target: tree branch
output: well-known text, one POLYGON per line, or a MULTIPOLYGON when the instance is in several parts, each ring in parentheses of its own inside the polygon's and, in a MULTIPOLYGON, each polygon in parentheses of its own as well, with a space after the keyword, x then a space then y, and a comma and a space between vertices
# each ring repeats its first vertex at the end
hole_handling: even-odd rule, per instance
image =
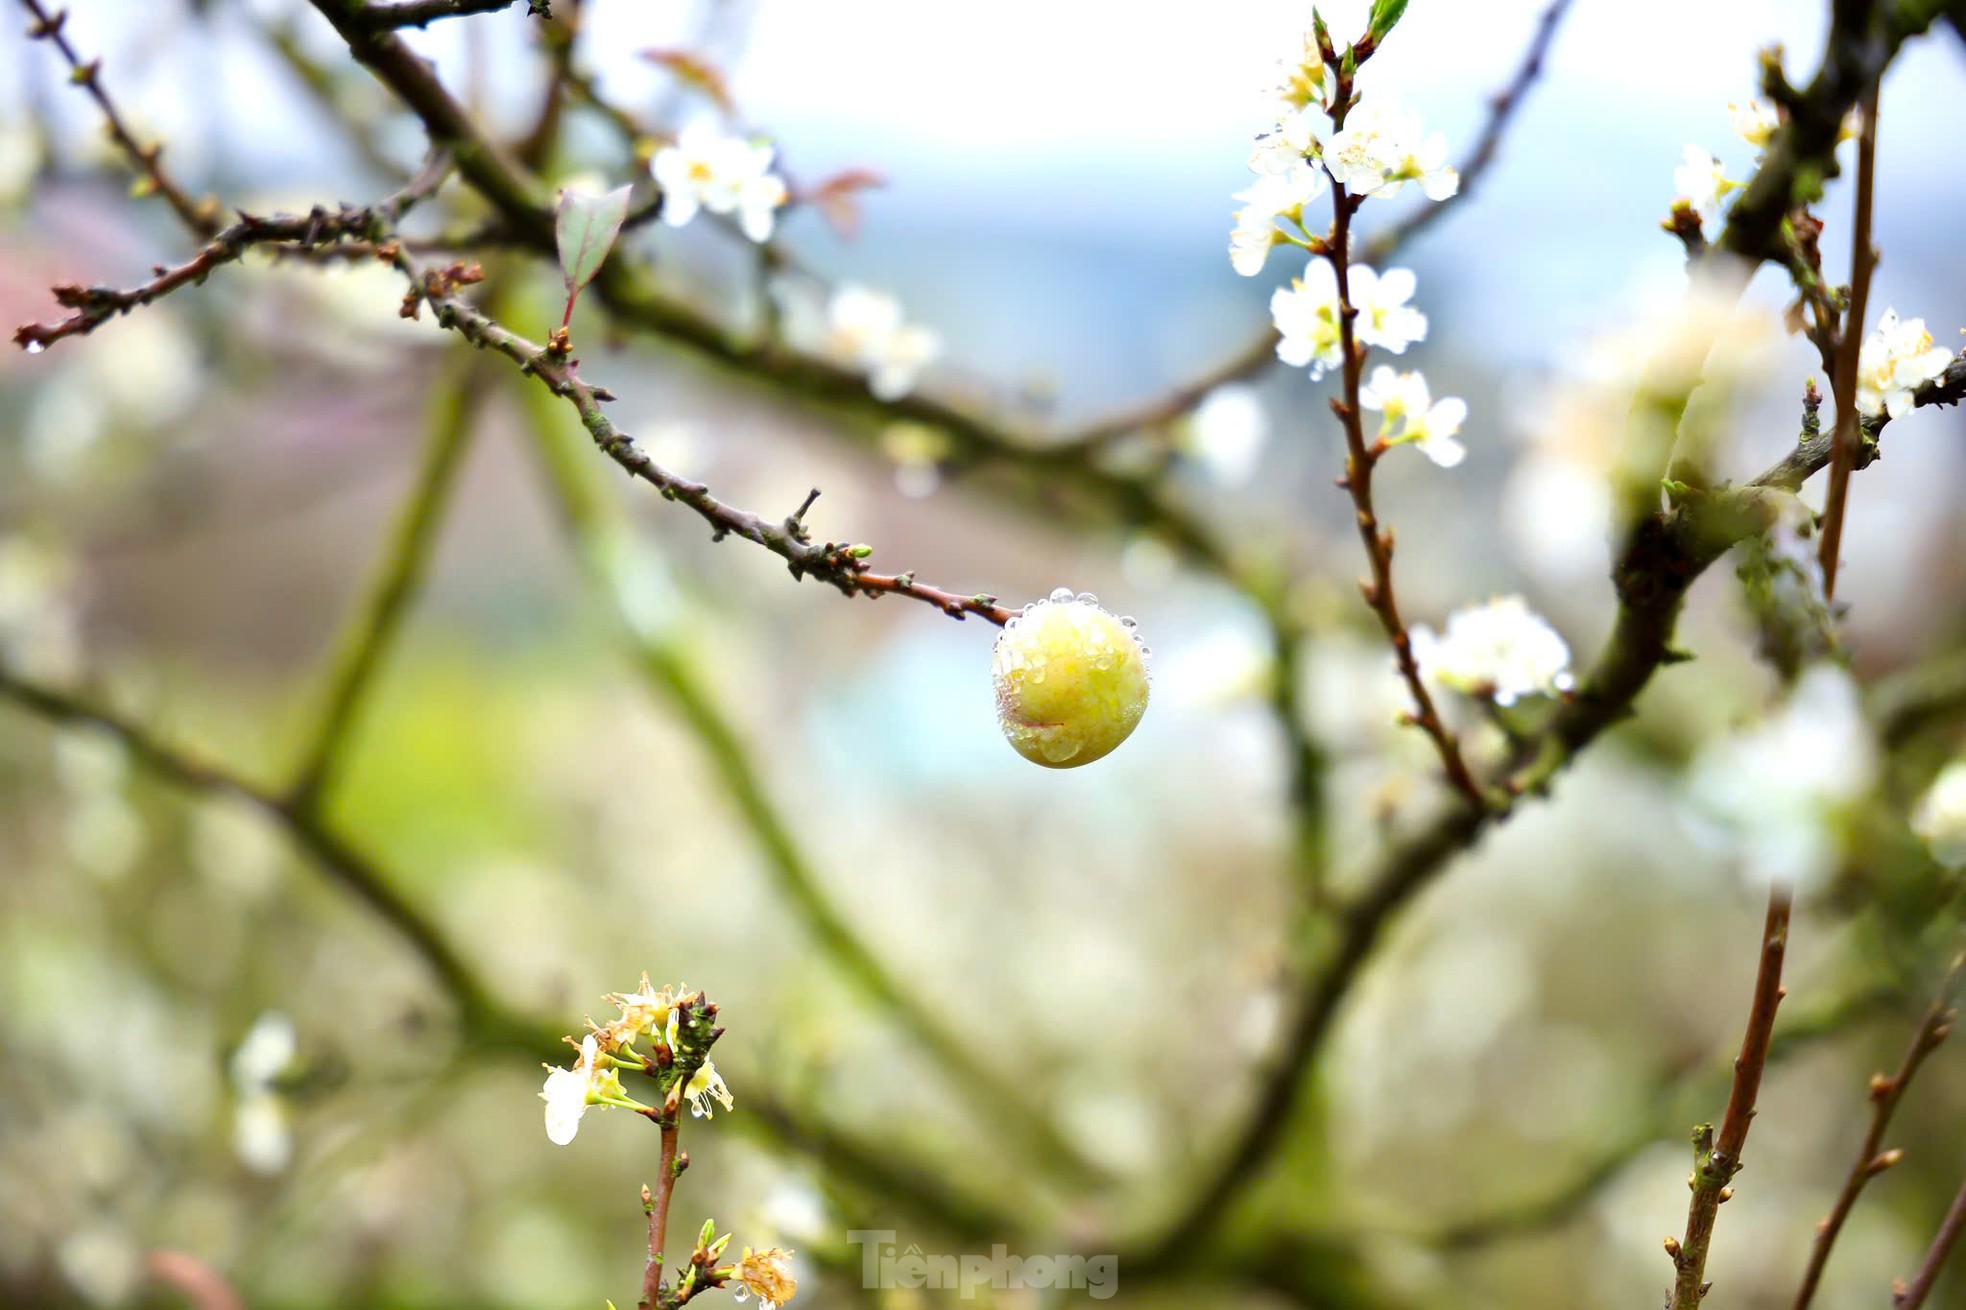
POLYGON ((1948 1037, 1958 1017, 1954 1005, 1959 986, 1966 980, 1966 953, 1960 954, 1949 969, 1932 1004, 1917 1027, 1895 1075, 1874 1074, 1868 1090, 1873 1107, 1870 1126, 1829 1215, 1818 1225, 1809 1260, 1791 1310, 1806 1310, 1812 1302, 1837 1237, 1868 1181, 1896 1164, 1902 1153, 1883 1150, 1883 1140, 1891 1121, 1921 1065, 1948 1037))
POLYGON ((1946 1260, 1966 1229, 1966 1184, 1963 1184, 1945 1216, 1930 1248, 1910 1283, 1895 1286, 1893 1292, 1893 1310, 1920 1310, 1935 1285, 1946 1260))
MULTIPOLYGON (((348 22, 363 30, 382 31, 413 27, 421 28, 445 18, 492 13, 508 9, 522 0, 367 0, 363 3, 350 0, 348 22)), ((531 16, 548 17, 548 0, 524 0, 531 16)))
POLYGON ((1703 1278, 1719 1206, 1733 1196, 1729 1183, 1742 1167, 1742 1154, 1756 1109, 1759 1087, 1767 1062, 1777 1010, 1785 994, 1781 979, 1792 911, 1792 890, 1780 881, 1771 888, 1751 1009, 1718 1136, 1710 1125, 1701 1125, 1694 1134, 1696 1166, 1688 1183, 1692 1192, 1684 1240, 1668 1237, 1665 1244, 1676 1270, 1668 1310, 1696 1310, 1711 1286, 1703 1278))
POLYGON ((1872 239, 1879 86, 1874 82, 1863 95, 1853 225, 1853 242, 1848 307, 1843 311, 1832 380, 1837 406, 1819 556, 1823 571, 1824 602, 1834 602, 1851 464, 1855 456, 1860 420, 1858 406, 1859 370, 1871 280, 1878 257, 1872 239))

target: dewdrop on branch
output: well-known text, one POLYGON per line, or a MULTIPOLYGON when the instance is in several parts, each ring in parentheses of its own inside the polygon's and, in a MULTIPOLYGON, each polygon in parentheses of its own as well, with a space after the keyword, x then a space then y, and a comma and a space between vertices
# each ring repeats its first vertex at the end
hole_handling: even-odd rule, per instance
POLYGON ((1076 767, 1103 758, 1123 742, 1140 722, 1149 697, 1148 648, 1140 641, 1131 618, 1117 618, 1099 606, 1094 595, 1059 588, 1046 601, 1030 604, 1007 624, 995 647, 991 669, 1000 727, 1012 747, 1028 760, 1051 769, 1076 767))

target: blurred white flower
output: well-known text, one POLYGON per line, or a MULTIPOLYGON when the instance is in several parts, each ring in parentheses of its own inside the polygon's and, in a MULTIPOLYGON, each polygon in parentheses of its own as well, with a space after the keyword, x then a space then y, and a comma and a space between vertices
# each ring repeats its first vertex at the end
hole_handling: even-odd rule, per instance
POLYGON ((1911 814, 1911 829, 1926 842, 1934 859, 1951 870, 1966 867, 1966 758, 1948 764, 1916 803, 1911 814))
POLYGON ((1744 104, 1729 104, 1728 110, 1732 127, 1738 136, 1749 145, 1759 149, 1765 148, 1782 121, 1773 102, 1757 99, 1744 104))
POLYGON ((1711 742, 1702 749, 1688 776, 1693 804, 1734 838, 1751 872, 1771 880, 1805 884, 1827 874, 1835 857, 1837 828, 1844 808, 1870 790, 1876 772, 1876 746, 1862 711, 1858 689, 1846 671, 1833 663, 1818 663, 1799 676, 1785 702, 1758 723, 1711 742))
POLYGON ((1954 357, 1946 350, 1936 346, 1922 318, 1900 319, 1894 308, 1887 308, 1862 346, 1859 359, 1857 405, 1859 412, 1871 416, 1885 414, 1894 419, 1913 408, 1915 389, 1943 375, 1954 357))
POLYGON ((1606 572, 1613 517, 1613 498, 1608 474, 1577 459, 1533 450, 1517 461, 1504 488, 1501 520, 1517 553, 1527 564, 1548 576, 1565 580, 1600 577, 1606 572))
POLYGON ((1242 383, 1229 383, 1212 390, 1195 409, 1188 425, 1188 447, 1217 481, 1234 487, 1247 482, 1257 467, 1269 430, 1269 417, 1256 388, 1242 383))
POLYGON ((55 773, 63 788, 76 798, 87 798, 120 791, 128 777, 128 751, 122 740, 108 729, 95 725, 66 726, 54 736, 55 773))
POLYGON ((1321 258, 1310 259, 1303 277, 1274 292, 1271 301, 1272 320, 1279 335, 1276 354, 1283 363, 1298 367, 1308 366, 1313 381, 1342 362, 1343 357, 1336 275, 1330 264, 1321 258))
POLYGON ((802 1242, 817 1240, 826 1232, 829 1224, 828 1209, 825 1200, 814 1186, 801 1178, 780 1178, 767 1191, 762 1207, 763 1224, 777 1237, 802 1242))
POLYGON ((141 1278, 141 1253, 126 1231, 105 1222, 94 1222, 73 1232, 62 1241, 56 1251, 56 1262, 63 1277, 83 1300, 94 1306, 114 1306, 128 1302, 137 1291, 141 1278))
POLYGON ((1507 707, 1523 696, 1561 692, 1572 685, 1569 648, 1558 632, 1529 608, 1521 596, 1506 596, 1454 612, 1440 636, 1424 625, 1416 625, 1411 632, 1414 655, 1424 674, 1438 683, 1470 695, 1490 697, 1507 707))
POLYGON ((1233 269, 1242 276, 1254 276, 1261 271, 1270 248, 1286 239, 1276 225, 1280 218, 1300 220, 1303 208, 1323 194, 1328 184, 1324 172, 1298 159, 1283 171, 1262 173, 1247 189, 1233 194, 1232 198, 1244 202, 1235 214, 1230 243, 1230 256, 1233 269))
POLYGON ((0 208, 12 208, 25 200, 42 164, 43 152, 41 139, 30 115, 18 115, 0 123, 0 208))
POLYGON ((240 1161, 251 1171, 269 1176, 284 1171, 292 1161, 293 1141, 288 1110, 277 1084, 293 1065, 297 1051, 297 1037, 290 1019, 275 1011, 261 1015, 233 1053, 228 1067, 236 1098, 233 1123, 233 1147, 240 1161))
POLYGON ((1403 353, 1409 344, 1425 339, 1428 323, 1424 315, 1407 304, 1416 290, 1417 279, 1409 269, 1393 268, 1381 275, 1367 265, 1355 265, 1349 271, 1348 284, 1351 302, 1358 312, 1355 329, 1358 341, 1364 345, 1382 348, 1396 354, 1403 353))
POLYGON ((1688 144, 1683 147, 1682 161, 1672 176, 1676 202, 1685 201, 1704 224, 1711 222, 1717 215, 1723 198, 1741 184, 1727 178, 1721 161, 1697 145, 1688 144))
POLYGON ((763 242, 771 236, 777 209, 785 205, 789 194, 785 182, 771 171, 776 148, 768 142, 726 134, 708 119, 701 119, 684 126, 675 144, 661 148, 652 159, 652 176, 663 194, 662 220, 671 227, 682 227, 702 209, 719 215, 738 214, 741 229, 752 241, 763 242))
POLYGON ((1359 394, 1361 407, 1384 414, 1379 438, 1390 445, 1413 444, 1439 467, 1452 468, 1462 462, 1467 450, 1456 437, 1468 412, 1464 400, 1450 396, 1434 402, 1425 378, 1419 371, 1396 372, 1391 366, 1378 366, 1359 394))
POLYGON ((64 847, 68 857, 86 872, 103 882, 116 882, 132 868, 143 851, 146 828, 139 814, 118 792, 107 791, 73 801, 63 824, 64 847))
POLYGON ((26 673, 62 680, 74 674, 81 662, 78 621, 71 595, 75 572, 67 556, 21 535, 0 537, 0 657, 26 673))
POLYGON ((1325 145, 1324 160, 1334 179, 1355 196, 1395 197, 1408 181, 1417 182, 1430 200, 1442 201, 1457 193, 1460 180, 1457 171, 1446 163, 1447 143, 1442 133, 1426 134, 1418 112, 1368 104, 1348 114, 1345 126, 1325 145))
POLYGON ((824 348, 829 355, 867 374, 870 392, 885 402, 899 399, 913 389, 922 370, 940 353, 940 337, 932 330, 905 322, 902 306, 896 297, 850 283, 838 287, 828 299, 824 348))

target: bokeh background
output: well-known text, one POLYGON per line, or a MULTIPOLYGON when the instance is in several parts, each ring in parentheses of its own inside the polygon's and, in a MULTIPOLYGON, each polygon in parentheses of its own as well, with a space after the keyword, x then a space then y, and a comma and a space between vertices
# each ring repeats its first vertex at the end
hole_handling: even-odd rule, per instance
MULTIPOLYGON (((992 718, 989 627, 792 583, 779 562, 592 466, 596 500, 620 520, 610 586, 589 586, 542 489, 536 436, 569 422, 500 367, 471 368, 433 326, 402 322, 388 271, 254 263, 40 356, 0 354, 0 643, 10 663, 98 693, 173 741, 272 781, 303 749, 328 655, 409 487, 425 431, 464 396, 471 443, 421 596, 367 706, 328 811, 520 1010, 570 1029, 644 969, 717 998, 730 1030, 717 1051, 738 1108, 690 1131, 677 1233, 713 1214, 745 1243, 799 1247, 811 1305, 933 1305, 949 1295, 860 1288, 848 1228, 892 1228, 929 1250, 972 1250, 941 1221, 757 1117, 768 1103, 1065 1247, 1126 1251, 1180 1205, 1240 1121, 1276 1037, 1299 940, 1284 752, 1262 612, 1150 531, 1057 504, 1039 478, 945 462, 932 432, 834 418, 586 315, 585 370, 620 393, 615 415, 661 459, 761 513, 787 513, 816 485, 815 532, 877 545, 876 562, 1019 603, 1066 584, 1136 617, 1154 650, 1154 706, 1123 750, 1084 771, 1039 771, 1005 749, 992 718), (906 991, 1111 1180, 1088 1194, 1028 1152, 840 963, 787 887, 788 867, 812 883, 906 991)), ((423 965, 251 806, 160 785, 109 739, 0 710, 0 1303, 24 1306, 174 1304, 140 1278, 147 1249, 195 1252, 258 1306, 595 1306, 632 1300, 653 1133, 628 1115, 596 1115, 566 1149, 540 1132, 537 1057, 473 1048, 423 965), (297 1054, 264 1090, 233 1057, 258 1024, 258 1052, 290 1025, 297 1054)), ((1585 1308, 1658 1302, 1670 1273, 1659 1239, 1683 1225, 1689 1125, 1719 1113, 1726 1048, 1739 1037, 1761 908, 1743 847, 1700 821, 1683 765, 1765 702, 1770 687, 1725 565, 1699 587, 1681 641, 1700 657, 1661 676, 1636 723, 1456 866, 1400 923, 1351 1000, 1275 1167, 1251 1189, 1205 1282, 1120 1273, 1121 1304, 1585 1308), (1290 1251, 1291 1276, 1237 1276, 1255 1249, 1290 1251)), ((1159 392, 1242 348, 1292 261, 1238 279, 1223 246, 1265 88, 1309 17, 1297 4, 589 3, 581 56, 615 100, 671 125, 701 108, 637 50, 683 46, 725 69, 744 121, 770 130, 799 178, 865 165, 886 175, 852 240, 801 211, 784 237, 810 267, 893 291, 946 345, 924 385, 1041 425, 1159 392)), ((1659 229, 1683 142, 1706 144, 1743 176, 1753 155, 1727 128, 1768 42, 1813 68, 1823 5, 1578 3, 1484 183, 1404 251, 1433 331, 1409 358, 1472 407, 1465 467, 1392 460, 1381 478, 1409 618, 1429 623, 1494 592, 1524 591, 1587 659, 1610 616, 1604 482, 1635 345, 1669 331, 1684 256, 1659 229)), ((1782 1306, 1862 1129, 1869 1072, 1894 1062, 1956 931, 1943 878, 1903 832, 1904 803, 1957 742, 1935 721, 1896 754, 1846 867, 1805 896, 1792 960, 1795 1022, 1832 1029, 1779 1062, 1713 1261, 1728 1306, 1782 1306)), ((1400 689, 1351 586, 1358 567, 1323 388, 1278 369, 1207 413, 1123 448, 1245 557, 1283 570, 1316 635, 1300 671, 1306 726, 1334 752, 1330 846, 1341 883, 1429 793, 1424 743, 1392 726, 1400 689)), ((76 0, 68 31, 182 178, 254 211, 383 195, 422 139, 305 4, 76 0)), ((130 282, 190 249, 161 206, 133 198, 90 105, 12 12, 0 61, 0 319, 51 318, 54 280, 130 282)), ((1878 685, 1960 644, 1966 430, 1949 409, 1903 419, 1854 491, 1842 589, 1859 675, 1878 685)), ((1966 96, 1966 44, 1947 31, 1912 46, 1884 85, 1875 304, 1926 317, 1943 345, 1966 319, 1958 108, 1966 96)), ((1908 1160, 1873 1189, 1845 1237, 1820 1306, 1878 1305, 1914 1263, 1966 1164, 1966 1051, 1939 1054, 1892 1135, 1908 1160)), ((1462 151, 1529 36, 1541 5, 1417 3, 1364 84, 1413 104, 1462 151)), ((412 35, 491 124, 519 131, 534 113, 541 69, 520 9, 412 35)), ((1808 347, 1744 330, 1720 463, 1748 475, 1793 441, 1808 347)), ((677 295, 738 314, 753 270, 728 239, 701 226, 633 233, 677 295)), ((539 336, 557 320, 552 269, 494 269, 514 323, 539 336)), ((559 171, 626 178, 618 143, 576 113, 559 171)), ((1844 267, 1846 194, 1832 191, 1825 254, 1844 267)), ((1765 271, 1749 297, 1772 323, 1785 289, 1765 271)))

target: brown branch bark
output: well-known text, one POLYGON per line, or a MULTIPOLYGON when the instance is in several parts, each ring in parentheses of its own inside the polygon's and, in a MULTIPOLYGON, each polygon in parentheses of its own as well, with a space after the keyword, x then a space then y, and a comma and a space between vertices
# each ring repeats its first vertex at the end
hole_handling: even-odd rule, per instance
POLYGON ((679 1108, 672 1104, 659 1111, 660 1145, 658 1180, 647 1203, 648 1259, 644 1270, 641 1310, 656 1310, 663 1305, 662 1297, 667 1221, 678 1169, 679 1108))
POLYGON ((1877 259, 1872 239, 1879 87, 1874 82, 1863 96, 1854 209, 1852 263, 1848 306, 1843 313, 1831 385, 1837 405, 1820 551, 1825 601, 1834 601, 1851 468, 1860 427, 1857 392, 1870 286, 1877 259))
POLYGON ((1956 1021, 1955 996, 1966 973, 1966 953, 1962 953, 1953 963, 1914 1035, 1894 1075, 1876 1074, 1870 1083, 1871 1123, 1829 1215, 1819 1224, 1805 1272, 1791 1310, 1807 1310, 1815 1295, 1834 1244, 1868 1181, 1896 1164, 1900 1153, 1884 1151, 1883 1140, 1893 1117, 1921 1065, 1948 1037, 1956 1021))
POLYGON ((1777 1010, 1785 993, 1781 979, 1792 910, 1792 892, 1785 884, 1777 883, 1771 890, 1762 937, 1760 960, 1750 1013, 1720 1129, 1716 1135, 1710 1125, 1702 1125, 1695 1133, 1695 1168, 1688 1182, 1692 1193, 1684 1239, 1666 1238, 1666 1248, 1676 1268, 1668 1310, 1696 1310, 1711 1286, 1703 1279, 1719 1206, 1731 1197, 1730 1181, 1738 1174, 1769 1052, 1777 1010))
POLYGON ((1929 1296, 1949 1255, 1966 1229, 1966 1184, 1963 1184, 1945 1216, 1930 1248, 1920 1266, 1909 1283, 1895 1286, 1893 1292, 1893 1310, 1920 1310, 1929 1296))

